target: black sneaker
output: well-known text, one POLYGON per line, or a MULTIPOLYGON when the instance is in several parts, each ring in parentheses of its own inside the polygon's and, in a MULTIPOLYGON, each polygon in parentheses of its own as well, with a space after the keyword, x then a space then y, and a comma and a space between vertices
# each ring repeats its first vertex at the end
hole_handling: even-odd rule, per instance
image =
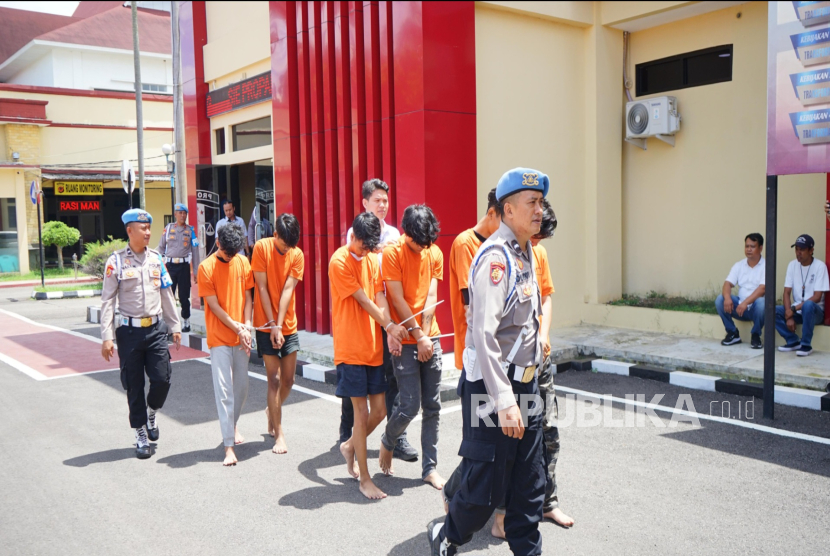
POLYGON ((812 347, 808 345, 804 345, 802 344, 798 350, 797 349, 796 355, 800 357, 804 357, 809 356, 812 352, 812 347))
POLYGON ((449 543, 443 535, 444 522, 437 519, 430 522, 427 527, 428 541, 431 549, 430 556, 454 556, 457 552, 456 546, 449 543))
POLYGON ((182 326, 181 331, 184 333, 189 332, 191 331, 190 320, 189 318, 185 319, 183 317, 182 322, 182 326))
POLYGON ((751 348, 754 349, 762 349, 763 345, 762 344, 761 339, 759 334, 752 334, 751 337, 751 348))
POLYGON ((726 336, 721 343, 722 345, 727 346, 738 344, 742 342, 741 338, 737 329, 731 332, 727 332, 726 336))
POLYGON ((410 445, 405 437, 402 437, 398 439, 393 451, 393 457, 400 459, 407 462, 412 462, 417 461, 419 455, 416 449, 410 445))
POLYGON ((800 350, 801 346, 800 342, 798 343, 793 344, 789 344, 782 346, 778 346, 778 351, 783 352, 789 352, 796 351, 800 350))

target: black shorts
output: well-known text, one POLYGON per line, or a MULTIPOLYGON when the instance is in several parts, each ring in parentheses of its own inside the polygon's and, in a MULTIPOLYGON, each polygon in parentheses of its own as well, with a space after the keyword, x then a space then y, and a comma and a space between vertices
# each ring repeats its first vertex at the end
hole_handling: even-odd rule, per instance
POLYGON ((336 396, 343 398, 363 397, 387 392, 388 382, 383 366, 354 365, 342 363, 336 366, 337 378, 336 396))
POLYGON ((270 333, 258 330, 256 332, 256 339, 258 350, 263 355, 277 356, 281 358, 285 357, 299 350, 299 339, 297 333, 284 336, 284 342, 281 348, 278 349, 274 348, 270 338, 270 333))

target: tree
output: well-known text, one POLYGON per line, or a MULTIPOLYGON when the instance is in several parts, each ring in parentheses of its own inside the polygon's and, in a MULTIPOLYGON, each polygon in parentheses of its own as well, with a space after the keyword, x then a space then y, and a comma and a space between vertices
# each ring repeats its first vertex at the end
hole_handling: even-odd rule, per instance
POLYGON ((59 266, 61 272, 64 268, 62 252, 62 248, 73 245, 78 242, 80 238, 80 231, 59 221, 50 221, 43 226, 42 235, 42 241, 45 246, 53 245, 57 247, 59 266))

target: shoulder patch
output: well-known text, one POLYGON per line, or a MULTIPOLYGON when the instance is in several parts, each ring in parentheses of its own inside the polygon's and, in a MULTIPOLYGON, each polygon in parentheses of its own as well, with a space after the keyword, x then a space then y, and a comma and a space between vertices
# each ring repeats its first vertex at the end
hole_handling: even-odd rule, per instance
POLYGON ((504 277, 505 273, 505 265, 500 262, 490 262, 490 275, 491 281, 493 285, 498 285, 504 277))

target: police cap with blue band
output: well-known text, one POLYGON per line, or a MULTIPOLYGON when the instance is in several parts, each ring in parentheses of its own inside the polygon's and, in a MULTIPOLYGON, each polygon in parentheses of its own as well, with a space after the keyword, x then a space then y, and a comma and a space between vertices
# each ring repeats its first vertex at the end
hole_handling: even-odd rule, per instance
POLYGON ((127 211, 122 214, 122 222, 126 225, 130 223, 136 222, 141 223, 147 223, 152 224, 152 216, 146 211, 139 209, 132 209, 127 211))
POLYGON ((174 211, 181 211, 188 212, 187 206, 184 204, 180 203, 176 203, 174 206, 174 211))
POLYGON ((499 202, 511 195, 518 192, 528 190, 537 191, 541 193, 546 197, 549 190, 549 179, 547 175, 534 169, 520 167, 507 171, 500 179, 496 187, 496 197, 499 202))

